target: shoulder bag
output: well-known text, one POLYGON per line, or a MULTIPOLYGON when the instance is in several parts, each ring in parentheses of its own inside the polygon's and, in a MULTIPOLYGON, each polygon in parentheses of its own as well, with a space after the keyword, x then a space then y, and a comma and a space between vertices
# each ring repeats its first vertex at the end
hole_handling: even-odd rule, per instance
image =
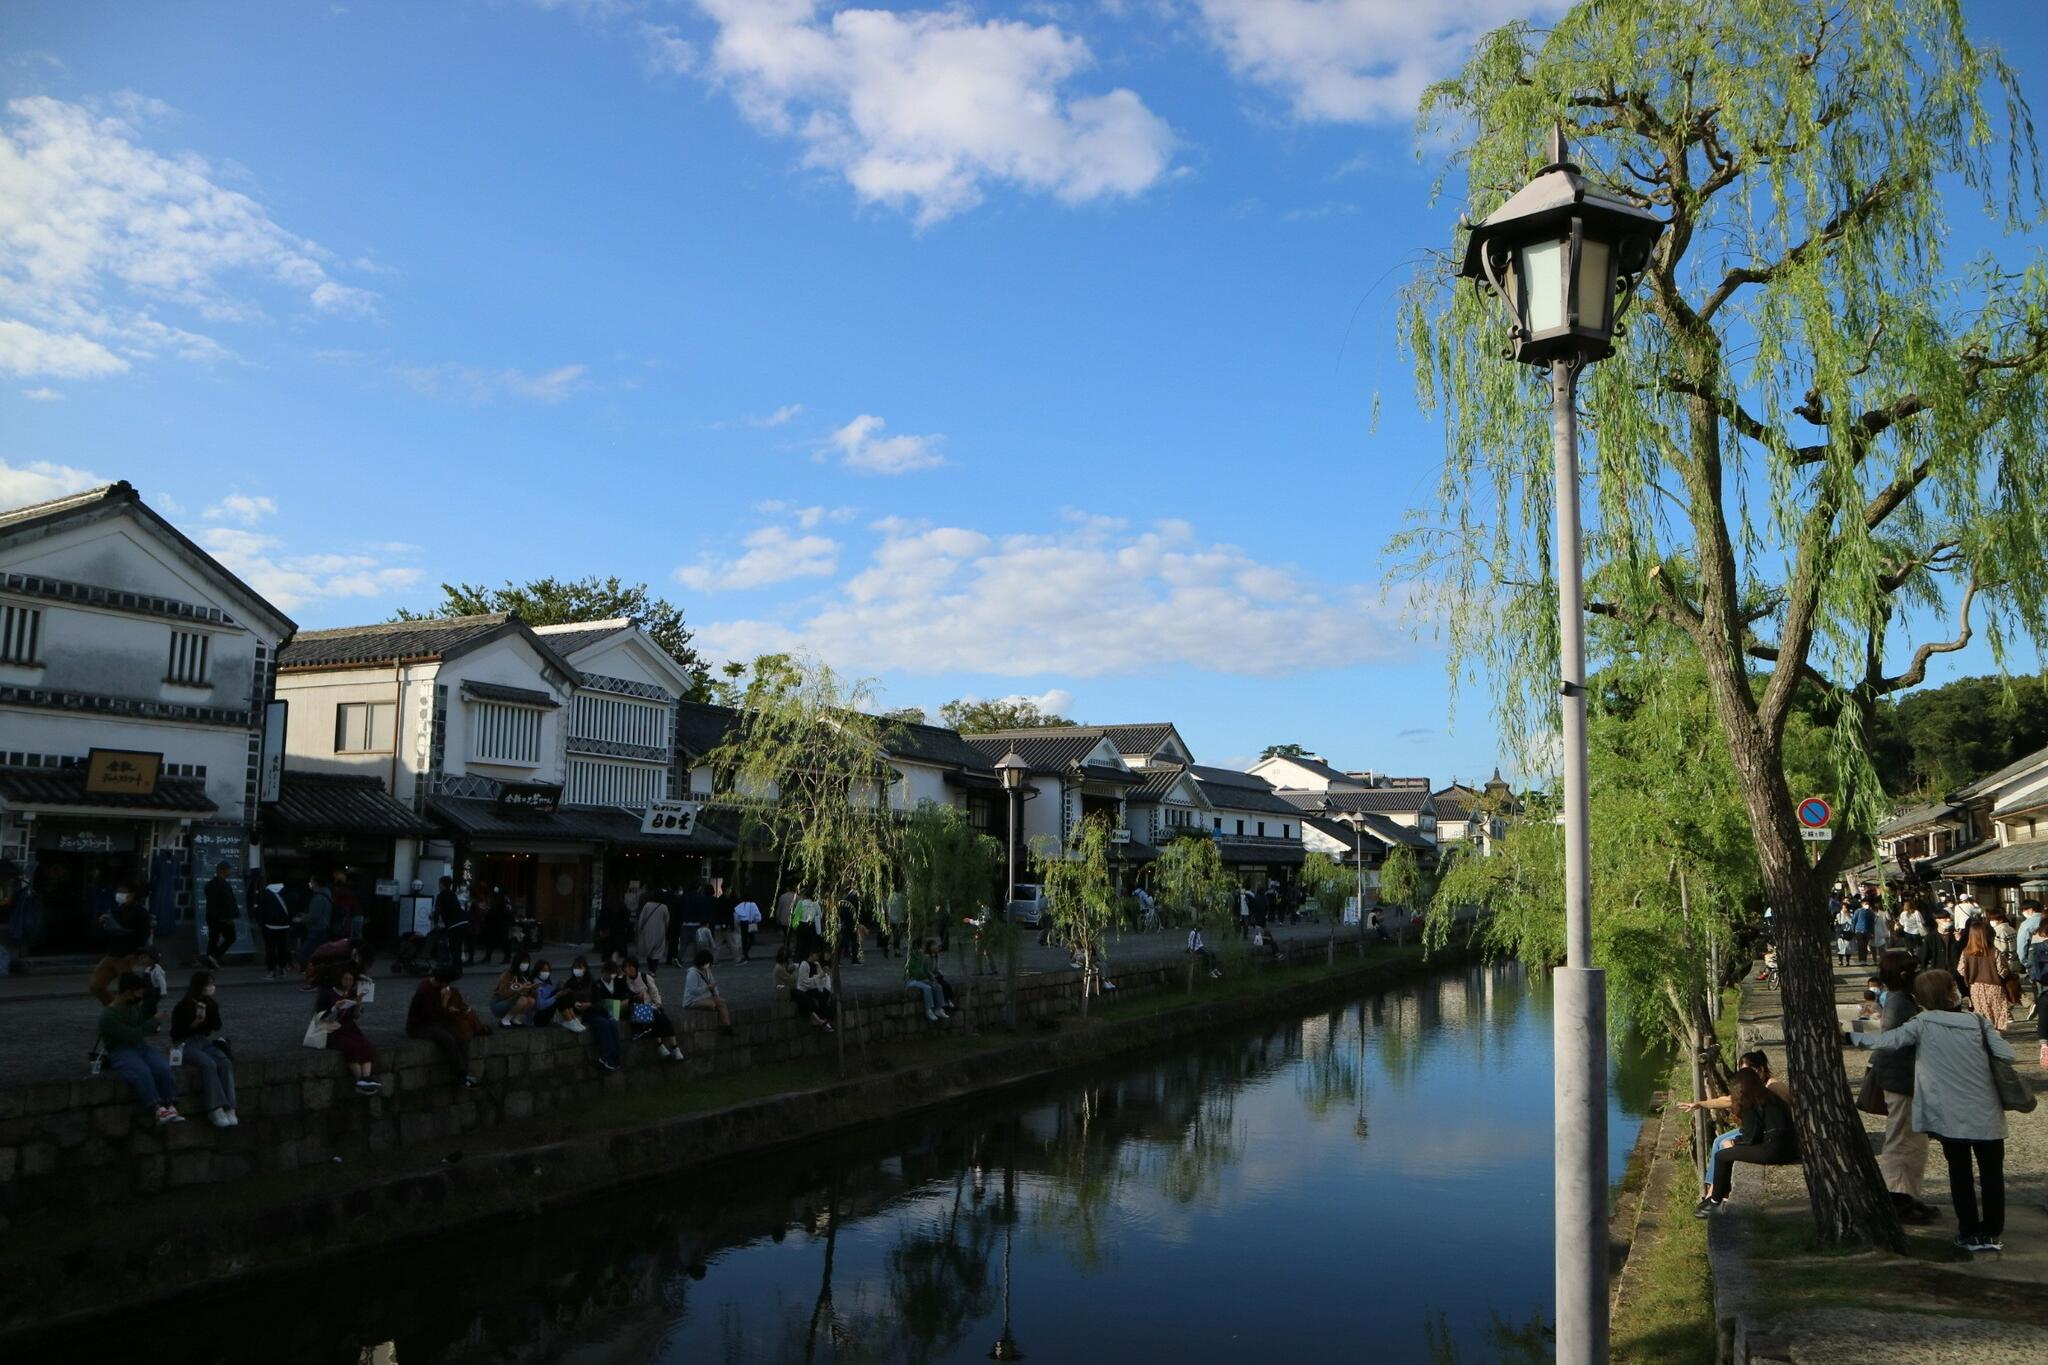
POLYGON ((1864 1072, 1860 1088, 1855 1100, 1855 1108, 1861 1112, 1879 1117, 1888 1117, 1889 1107, 1873 1061, 1864 1072))
POLYGON ((2026 1113, 2034 1111, 2037 1102, 2032 1090, 2019 1075, 2011 1062, 1998 1057, 1989 1047, 1989 1024, 1980 1017, 1980 1042, 1990 1063, 1993 1084, 2002 1108, 2010 1112, 2026 1113))
POLYGON ((303 1046, 312 1049, 325 1049, 328 1044, 328 1036, 338 1028, 338 1021, 329 1014, 317 1014, 310 1020, 302 1041, 303 1046))

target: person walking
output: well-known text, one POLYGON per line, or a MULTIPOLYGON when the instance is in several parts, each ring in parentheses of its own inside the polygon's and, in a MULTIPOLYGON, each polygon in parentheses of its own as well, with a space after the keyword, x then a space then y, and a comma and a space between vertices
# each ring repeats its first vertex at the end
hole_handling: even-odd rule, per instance
POLYGON ((466 963, 473 957, 469 933, 470 920, 469 911, 456 891, 453 876, 443 875, 440 880, 433 908, 434 926, 441 933, 443 944, 442 960, 448 963, 466 963))
POLYGON ((290 947, 291 913, 285 897, 285 884, 280 881, 263 885, 257 894, 254 917, 263 939, 266 979, 278 980, 288 973, 291 963, 290 947))
POLYGON ((2014 1060, 2013 1049, 1981 1018, 1965 1012, 1953 975, 1937 968, 1916 976, 1912 993, 1922 1012, 1873 1039, 1872 1048, 1880 1053, 1912 1046, 1915 1054, 1912 1126, 1940 1143, 1949 1173, 1952 1202, 1957 1218, 1956 1246, 1972 1256, 2001 1253, 2004 1218, 2003 1158, 2006 1123, 1988 1059, 2014 1060))
POLYGON ((203 900, 208 947, 202 957, 202 964, 210 970, 218 970, 224 957, 235 941, 238 908, 230 876, 230 864, 220 861, 215 867, 213 876, 205 886, 203 900))
POLYGON ((658 891, 641 895, 639 908, 634 913, 633 954, 644 962, 659 962, 665 957, 669 940, 670 908, 658 891))
POLYGON ((733 914, 739 937, 739 962, 745 964, 750 962, 752 948, 760 929, 762 918, 760 907, 753 899, 743 899, 735 906, 733 914))
POLYGON ((302 921, 303 936, 301 945, 300 964, 302 968, 310 967, 313 955, 330 940, 333 926, 333 904, 329 889, 329 877, 325 871, 317 871, 309 878, 309 893, 302 921))
POLYGON ((1956 974, 1968 988, 1971 1008, 1988 1022, 1994 1031, 2001 1032, 2010 1024, 2010 1006, 2003 985, 2011 973, 2004 959, 1997 953, 1990 930, 1983 918, 1969 922, 1961 956, 1956 968, 1956 974))
MULTIPOLYGON (((1906 1222, 1929 1223, 1939 1215, 1922 1197, 1929 1145, 1927 1135, 1913 1127, 1912 1111, 1916 1049, 1908 1045, 1873 1053, 1869 1063, 1886 1104, 1886 1127, 1878 1165, 1899 1217, 1906 1222)), ((1881 1031, 1897 1029, 1922 1011, 1912 992, 1917 962, 1911 953, 1892 949, 1881 956, 1879 974, 1882 985, 1879 1016, 1881 1031)))
POLYGON ((1875 920, 1875 913, 1868 897, 1857 900, 1851 915, 1851 937, 1859 965, 1867 965, 1871 937, 1875 920))
POLYGON ((174 1059, 194 1068, 200 1074, 209 1120, 218 1128, 237 1126, 238 1122, 234 1069, 222 1028, 222 1019, 215 997, 217 986, 213 972, 203 971, 193 974, 185 996, 173 1007, 170 1032, 174 1059))

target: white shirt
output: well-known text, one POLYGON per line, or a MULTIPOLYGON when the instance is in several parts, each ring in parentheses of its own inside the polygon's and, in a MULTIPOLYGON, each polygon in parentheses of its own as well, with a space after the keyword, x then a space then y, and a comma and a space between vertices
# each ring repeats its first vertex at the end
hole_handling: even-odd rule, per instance
POLYGON ((755 902, 747 899, 734 908, 734 917, 736 922, 742 924, 760 924, 762 917, 760 909, 755 902))

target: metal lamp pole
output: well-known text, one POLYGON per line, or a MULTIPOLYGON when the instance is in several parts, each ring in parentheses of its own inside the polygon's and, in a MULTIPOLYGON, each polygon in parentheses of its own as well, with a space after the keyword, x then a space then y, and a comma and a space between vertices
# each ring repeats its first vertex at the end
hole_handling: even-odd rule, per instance
POLYGON ((1006 872, 1006 894, 1002 912, 1006 930, 1006 980, 1005 1009, 1006 1027, 1013 1032, 1017 1029, 1016 1001, 1019 963, 1019 946, 1016 927, 1010 916, 1015 897, 1015 874, 1018 794, 1029 771, 1027 762, 1013 749, 998 762, 996 767, 1006 793, 1008 805, 1006 872))
POLYGON ((1599 1365, 1608 1357, 1607 1140, 1606 1007, 1604 973, 1593 965, 1592 947, 1582 532, 1575 404, 1578 371, 1612 352, 1616 326, 1664 225, 1644 208, 1590 186, 1569 160, 1561 125, 1552 134, 1549 164, 1484 222, 1471 226, 1461 273, 1492 292, 1509 314, 1514 360, 1548 367, 1552 400, 1559 625, 1565 843, 1566 963, 1554 973, 1554 1020, 1556 1359, 1559 1365, 1599 1365))

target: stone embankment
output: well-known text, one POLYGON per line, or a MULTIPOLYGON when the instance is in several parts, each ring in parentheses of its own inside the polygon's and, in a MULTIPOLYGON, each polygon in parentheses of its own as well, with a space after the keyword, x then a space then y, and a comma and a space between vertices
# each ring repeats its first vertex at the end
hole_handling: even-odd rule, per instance
POLYGON ((46 1082, 0 1093, 0 1138, 9 1239, 41 1250, 0 1283, 0 1334, 138 1300, 304 1267, 583 1197, 594 1189, 819 1136, 1172 1044, 1191 1035, 1357 993, 1457 959, 1441 953, 1426 967, 1417 949, 1340 947, 1336 968, 1324 968, 1324 946, 1299 942, 1278 958, 1260 958, 1223 991, 1203 985, 1182 1005, 1188 972, 1179 962, 1122 970, 1103 1017, 1080 1022, 1078 972, 1027 977, 1019 990, 1020 1037, 997 1033, 1005 1015, 999 976, 963 982, 963 1009, 947 1026, 930 1025, 913 999, 892 993, 847 1001, 846 1079, 829 1079, 838 1041, 778 1008, 735 1011, 735 1037, 693 1024, 685 1064, 659 1062, 649 1050, 610 1076, 590 1067, 587 1042, 558 1029, 498 1030, 474 1045, 482 1087, 461 1091, 424 1043, 389 1049, 379 1097, 355 1096, 333 1054, 266 1059, 241 1069, 242 1126, 147 1125, 121 1085, 95 1081, 46 1082), (754 1071, 797 1075, 792 1089, 707 1108, 703 1092, 748 1084, 754 1071), (126 1236, 103 1233, 115 1207, 126 1236))

